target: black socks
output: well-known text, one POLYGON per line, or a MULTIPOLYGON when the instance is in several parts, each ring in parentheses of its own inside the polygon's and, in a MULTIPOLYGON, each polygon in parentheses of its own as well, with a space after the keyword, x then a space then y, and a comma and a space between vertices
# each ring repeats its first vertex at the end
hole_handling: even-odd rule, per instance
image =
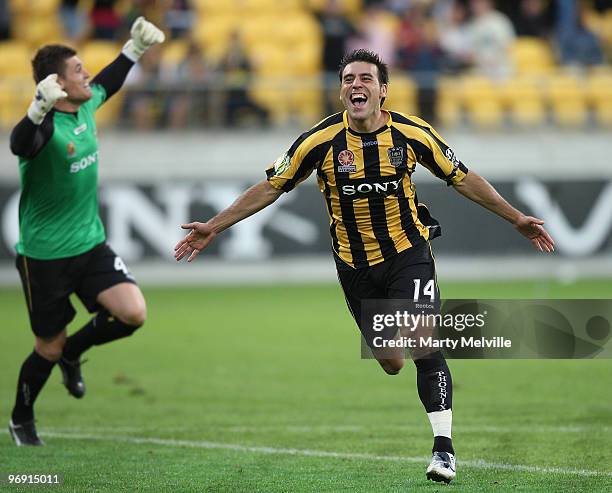
POLYGON ((44 358, 34 350, 26 359, 22 365, 18 380, 15 406, 12 413, 12 419, 13 423, 19 424, 33 419, 33 405, 40 391, 46 382, 55 363, 44 358))
POLYGON ((450 371, 442 354, 439 351, 432 354, 427 358, 414 360, 417 370, 417 385, 419 397, 427 413, 447 410, 452 408, 452 380, 450 371))
POLYGON ((82 353, 95 345, 100 345, 118 339, 132 335, 139 327, 126 324, 115 318, 108 311, 104 310, 98 313, 92 320, 81 329, 67 338, 63 353, 63 357, 70 361, 74 361, 78 359, 82 353))

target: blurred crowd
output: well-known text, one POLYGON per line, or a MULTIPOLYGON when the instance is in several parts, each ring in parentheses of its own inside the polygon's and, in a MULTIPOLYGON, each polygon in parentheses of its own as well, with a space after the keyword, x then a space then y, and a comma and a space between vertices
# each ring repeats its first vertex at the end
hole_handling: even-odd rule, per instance
MULTIPOLYGON (((337 66, 343 54, 355 48, 368 48, 378 53, 393 68, 392 73, 407 73, 417 83, 419 110, 425 118, 433 119, 436 85, 439 75, 476 73, 494 80, 502 80, 513 75, 512 46, 518 37, 539 39, 550 45, 559 66, 590 67, 608 63, 612 57, 612 47, 589 21, 593 14, 602 19, 612 8, 612 0, 360 0, 358 10, 346 9, 347 2, 340 0, 303 1, 319 25, 321 44, 319 65, 325 87, 322 108, 326 114, 338 109, 337 86, 337 66)), ((196 23, 207 21, 195 13, 196 4, 189 0, 60 0, 59 11, 64 38, 77 46, 88 40, 121 41, 127 38, 130 24, 140 15, 163 27, 170 40, 184 40, 188 47, 175 64, 165 64, 160 53, 163 48, 151 50, 129 76, 130 97, 126 100, 123 111, 137 128, 149 128, 162 125, 180 129, 210 111, 217 100, 206 88, 217 87, 213 82, 222 80, 224 109, 221 124, 238 125, 245 120, 266 126, 270 119, 269 111, 253 99, 249 89, 258 63, 237 31, 231 33, 224 52, 212 59, 192 35, 196 23), (168 89, 165 93, 159 90, 160 85, 168 89)), ((0 40, 16 36, 11 24, 11 1, 0 0, 0 40)), ((282 9, 283 1, 278 1, 278 9, 282 9)))

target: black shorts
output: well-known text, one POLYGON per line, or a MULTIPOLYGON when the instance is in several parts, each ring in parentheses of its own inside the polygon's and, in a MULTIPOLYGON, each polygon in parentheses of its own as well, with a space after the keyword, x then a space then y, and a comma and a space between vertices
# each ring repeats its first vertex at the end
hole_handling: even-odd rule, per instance
POLYGON ((51 260, 40 260, 18 255, 16 261, 16 266, 19 271, 26 299, 32 331, 38 337, 51 337, 65 329, 75 316, 75 310, 68 298, 74 292, 91 314, 101 309, 96 300, 99 293, 117 284, 125 282, 136 283, 123 261, 105 242, 82 254, 77 256, 51 260))
POLYGON ((341 285, 349 308, 367 344, 371 346, 371 329, 366 323, 362 323, 363 305, 365 300, 410 300, 428 303, 435 299, 436 311, 439 303, 439 291, 435 269, 435 263, 428 240, 424 241, 394 256, 390 259, 373 266, 360 269, 353 269, 335 256, 338 276, 341 285))

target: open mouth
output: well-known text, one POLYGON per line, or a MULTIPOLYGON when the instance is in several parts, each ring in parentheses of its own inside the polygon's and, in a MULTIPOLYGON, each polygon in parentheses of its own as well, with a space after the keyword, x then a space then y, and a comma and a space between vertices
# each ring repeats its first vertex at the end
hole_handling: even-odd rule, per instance
POLYGON ((355 93, 351 95, 350 100, 353 105, 358 108, 364 107, 367 102, 367 98, 368 99, 366 95, 362 93, 355 93))

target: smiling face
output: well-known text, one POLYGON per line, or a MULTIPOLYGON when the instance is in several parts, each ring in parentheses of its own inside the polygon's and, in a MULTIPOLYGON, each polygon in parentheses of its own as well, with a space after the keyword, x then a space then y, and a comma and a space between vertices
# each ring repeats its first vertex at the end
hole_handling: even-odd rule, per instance
POLYGON ((349 64, 343 70, 341 83, 340 98, 348 113, 350 120, 357 122, 365 122, 373 119, 378 120, 380 113, 381 100, 387 96, 387 85, 380 83, 378 76, 378 69, 376 65, 368 62, 357 61, 349 64))
POLYGON ((92 92, 89 83, 90 74, 85 69, 81 60, 75 55, 70 58, 66 59, 64 69, 62 74, 58 76, 58 82, 67 94, 67 102, 74 104, 79 105, 89 100, 92 96, 92 92))

